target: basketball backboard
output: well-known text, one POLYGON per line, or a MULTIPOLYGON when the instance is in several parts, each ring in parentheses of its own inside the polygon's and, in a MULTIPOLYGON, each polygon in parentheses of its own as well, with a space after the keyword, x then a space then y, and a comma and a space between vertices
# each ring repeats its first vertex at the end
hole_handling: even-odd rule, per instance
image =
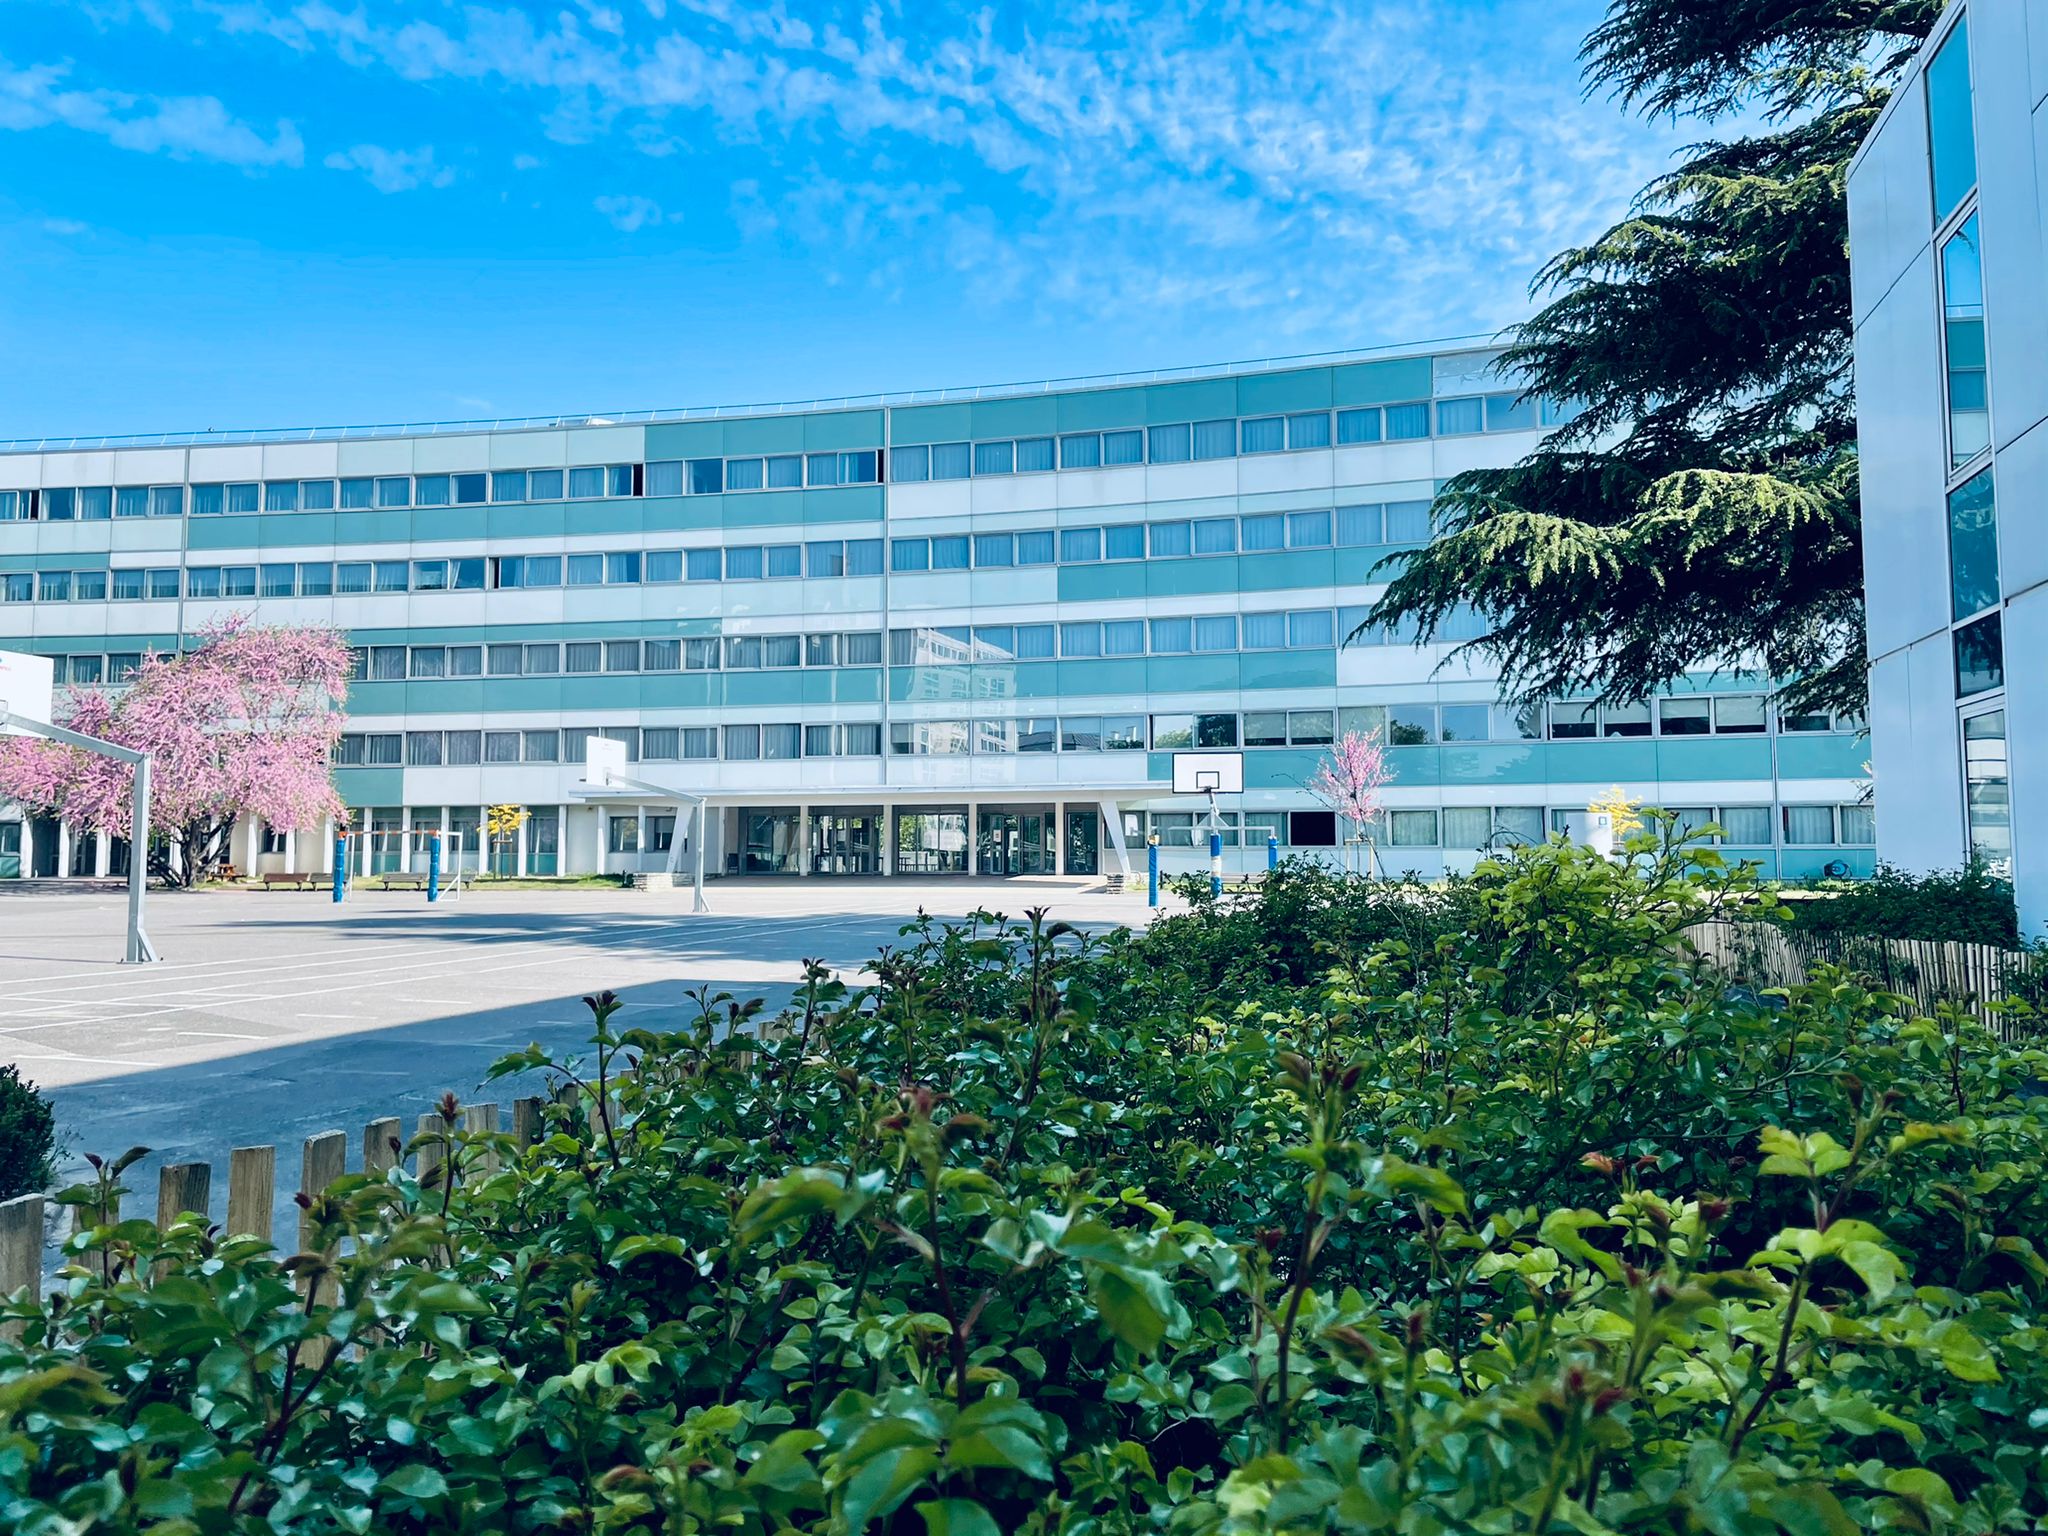
POLYGON ((53 665, 50 658, 0 649, 0 734, 20 734, 9 730, 5 722, 10 715, 45 723, 50 722, 53 697, 53 665))
POLYGON ((1243 792, 1243 755, 1235 751, 1187 751, 1174 753, 1172 759, 1174 794, 1237 794, 1243 792))
POLYGON ((596 785, 609 784, 615 777, 623 779, 627 765, 627 749, 623 742, 594 734, 586 740, 585 755, 585 782, 596 785))

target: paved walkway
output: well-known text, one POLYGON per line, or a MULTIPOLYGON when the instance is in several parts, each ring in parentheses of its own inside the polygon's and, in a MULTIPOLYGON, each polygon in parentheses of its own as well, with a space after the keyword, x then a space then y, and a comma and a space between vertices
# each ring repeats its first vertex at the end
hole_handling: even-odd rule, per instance
POLYGON ((1048 905, 1059 918, 1096 925, 1144 921, 1143 894, 1108 895, 1093 880, 717 882, 708 893, 714 912, 692 916, 688 891, 639 893, 608 890, 466 892, 460 902, 429 907, 418 893, 356 893, 338 909, 325 894, 271 891, 151 895, 150 930, 165 963, 144 968, 119 965, 124 905, 117 894, 0 897, 0 1055, 52 1093, 72 1172, 88 1150, 110 1155, 136 1144, 153 1149, 128 1182, 153 1201, 156 1168, 166 1161, 207 1160, 223 1171, 232 1146, 276 1143, 286 1186, 304 1136, 339 1127, 356 1140, 365 1121, 394 1113, 410 1124, 444 1092, 506 1100, 533 1087, 514 1082, 477 1089, 496 1058, 535 1040, 557 1054, 578 1052, 589 1032, 583 995, 610 987, 627 1003, 626 1022, 674 1028, 695 1013, 686 994, 701 987, 783 1002, 810 956, 824 959, 850 981, 921 907, 937 916, 1048 905))

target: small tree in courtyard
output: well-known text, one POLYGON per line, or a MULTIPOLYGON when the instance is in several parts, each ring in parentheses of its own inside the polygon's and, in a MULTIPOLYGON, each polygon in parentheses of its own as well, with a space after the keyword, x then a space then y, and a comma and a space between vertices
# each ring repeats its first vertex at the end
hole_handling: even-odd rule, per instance
MULTIPOLYGON (((181 655, 149 655, 124 688, 72 690, 59 710, 69 728, 153 754, 149 871, 174 885, 190 885, 213 874, 226 859, 236 820, 251 813, 273 827, 307 830, 343 813, 328 766, 341 729, 350 651, 342 635, 331 629, 259 626, 234 616, 199 631, 195 648, 181 655)), ((58 816, 85 830, 128 836, 133 781, 131 767, 59 744, 26 738, 0 738, 0 799, 13 799, 37 813, 58 816)))
POLYGON ((1366 841, 1369 873, 1377 873, 1370 829, 1382 810, 1381 792, 1391 775, 1378 733, 1346 732, 1330 751, 1306 786, 1311 794, 1354 826, 1354 835, 1366 841))
POLYGON ((490 864, 495 873, 513 873, 517 861, 510 856, 516 854, 516 841, 519 830, 529 816, 526 807, 517 804, 506 803, 488 806, 485 810, 485 827, 490 846, 490 864), (501 851, 509 856, 503 870, 497 869, 497 855, 501 851))

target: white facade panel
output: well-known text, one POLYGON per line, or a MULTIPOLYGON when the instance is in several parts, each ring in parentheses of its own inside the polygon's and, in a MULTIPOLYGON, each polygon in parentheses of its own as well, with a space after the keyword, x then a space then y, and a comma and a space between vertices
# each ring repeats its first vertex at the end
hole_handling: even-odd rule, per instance
POLYGON ((115 453, 111 451, 66 452, 43 454, 41 484, 51 486, 101 486, 115 483, 115 453))
POLYGON ((264 453, 261 445, 198 447, 189 450, 187 468, 193 481, 252 481, 262 478, 264 469, 264 453))
POLYGON ((604 464, 618 462, 639 462, 643 456, 645 433, 643 427, 615 425, 569 429, 565 434, 564 457, 572 465, 604 464))
POLYGON ((337 473, 344 476, 389 475, 408 474, 413 470, 415 439, 392 438, 342 442, 337 445, 337 473))
POLYGON ((428 473, 484 470, 489 467, 492 455, 491 438, 482 434, 423 437, 414 441, 411 467, 415 472, 428 473))
POLYGON ((268 479, 302 478, 307 479, 334 477, 338 472, 338 445, 331 442, 268 444, 263 447, 263 474, 268 479))
POLYGON ((1879 132, 1866 142, 1850 180, 1848 196, 1853 317, 1859 328, 1872 308, 1886 297, 1930 241, 1932 208, 1925 100, 1916 83, 1895 93, 1879 132))
POLYGON ((543 468, 567 465, 567 433, 559 430, 538 430, 493 434, 486 439, 489 467, 496 469, 543 468))

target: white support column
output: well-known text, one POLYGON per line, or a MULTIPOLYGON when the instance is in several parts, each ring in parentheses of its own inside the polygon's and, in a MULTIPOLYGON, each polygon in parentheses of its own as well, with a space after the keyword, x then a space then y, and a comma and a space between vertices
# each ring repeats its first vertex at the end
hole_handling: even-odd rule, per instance
POLYGON ((1117 859, 1118 871, 1128 879, 1132 873, 1130 860, 1124 837, 1120 813, 1114 801, 1104 798, 1099 804, 1104 830, 1117 859))
POLYGON ((796 864, 798 877, 807 877, 811 872, 810 843, 810 807, 806 804, 799 804, 796 834, 796 864))
POLYGON ((636 870, 646 867, 642 861, 649 850, 648 810, 644 803, 636 807, 636 824, 635 851, 633 863, 636 870))
POLYGON ((110 837, 106 832, 101 831, 94 834, 95 845, 93 871, 95 878, 107 878, 110 867, 110 837))
POLYGON ((886 802, 881 805, 879 839, 879 873, 886 878, 894 876, 897 844, 894 823, 896 808, 886 802))
POLYGON ((56 871, 59 878, 69 878, 71 870, 72 836, 68 821, 59 820, 57 827, 57 854, 56 871))
POLYGON ((400 830, 397 872, 401 874, 410 874, 412 870, 412 844, 413 808, 406 806, 400 808, 400 830))
POLYGON ((569 818, 570 806, 566 803, 557 805, 557 826, 556 875, 565 876, 571 873, 573 844, 570 839, 571 825, 569 818))
POLYGON ((33 878, 35 869, 35 818, 24 808, 21 813, 21 874, 23 879, 33 878))
POLYGON ((514 872, 517 877, 524 878, 528 871, 528 840, 527 831, 529 818, 522 818, 514 833, 515 852, 514 872))
POLYGON ((1063 876, 1067 874, 1066 825, 1068 810, 1064 803, 1055 801, 1050 814, 1053 844, 1055 874, 1063 876))

